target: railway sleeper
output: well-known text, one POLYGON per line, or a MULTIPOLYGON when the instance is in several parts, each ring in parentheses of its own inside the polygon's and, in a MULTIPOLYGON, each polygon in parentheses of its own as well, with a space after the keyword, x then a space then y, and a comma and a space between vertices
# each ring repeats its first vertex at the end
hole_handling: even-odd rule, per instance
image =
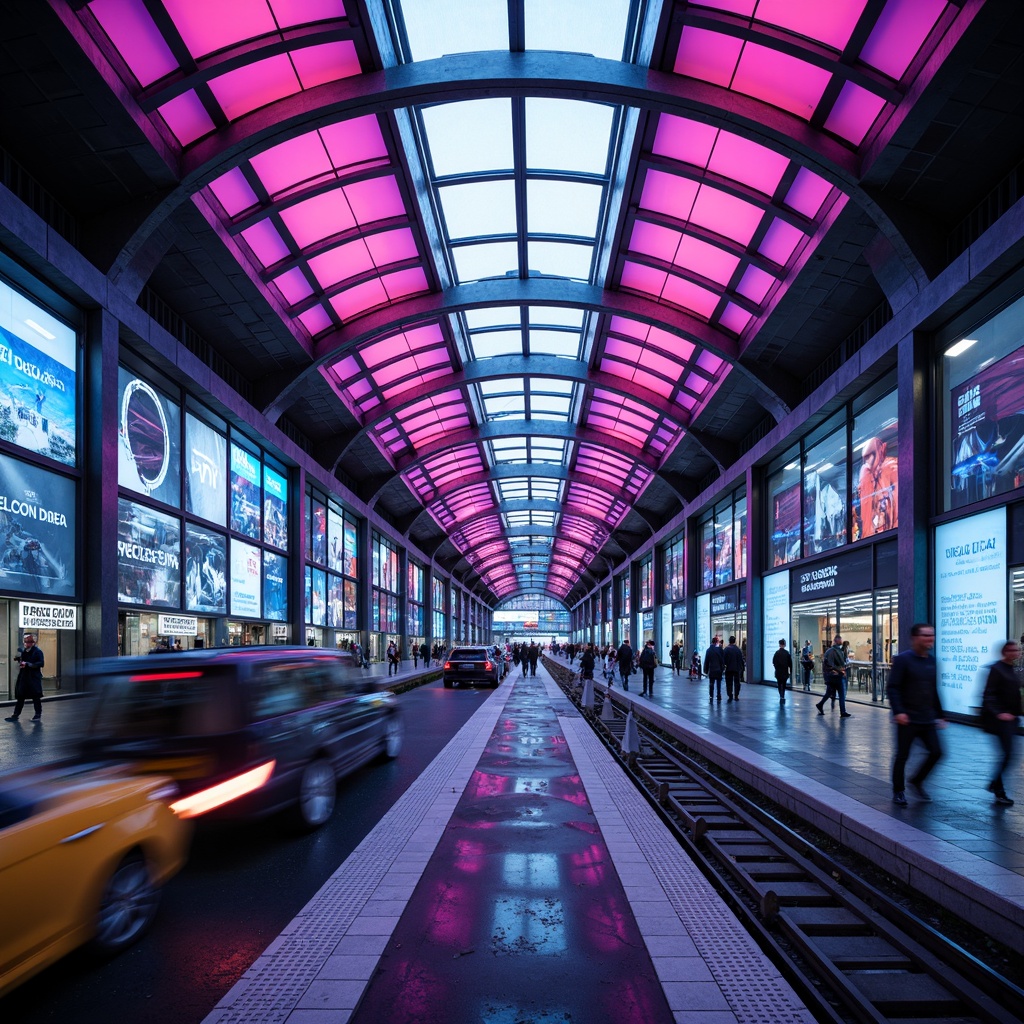
POLYGON ((927 974, 906 972, 897 970, 844 972, 850 983, 871 1003, 881 1012, 887 1016, 899 1018, 940 1017, 946 1019, 964 1014, 967 1010, 959 998, 927 974))

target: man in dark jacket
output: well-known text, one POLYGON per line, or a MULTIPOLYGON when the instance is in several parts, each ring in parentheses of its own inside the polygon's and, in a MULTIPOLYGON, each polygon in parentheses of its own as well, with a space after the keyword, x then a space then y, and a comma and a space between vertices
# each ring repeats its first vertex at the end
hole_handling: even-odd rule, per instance
POLYGON ((848 718, 853 716, 846 711, 845 694, 846 690, 845 681, 847 670, 847 661, 841 636, 837 634, 833 640, 832 646, 825 652, 822 662, 823 674, 826 686, 825 696, 816 705, 819 715, 824 715, 823 707, 826 701, 830 699, 834 700, 838 696, 840 706, 841 718, 848 718))
POLYGON ((595 654, 592 642, 586 646, 580 656, 580 673, 581 679, 593 679, 596 662, 595 654))
POLYGON ((32 699, 35 712, 32 721, 41 721, 42 678, 41 673, 45 661, 43 653, 35 644, 34 634, 25 634, 22 647, 19 652, 19 671, 15 688, 16 704, 12 715, 5 720, 12 722, 18 721, 26 700, 32 699))
POLYGON ((791 654, 786 648, 786 643, 785 639, 780 639, 778 649, 773 656, 773 667, 780 698, 780 705, 785 703, 786 684, 792 673, 793 664, 791 654))
POLYGON ((617 660, 620 676, 622 680, 624 690, 628 691, 629 687, 628 684, 629 676, 633 669, 633 651, 627 636, 623 641, 617 651, 617 660))
POLYGON ((740 689, 740 680, 746 664, 741 650, 737 645, 735 636, 730 636, 728 645, 724 648, 723 655, 725 663, 724 670, 728 702, 739 699, 740 689))
POLYGON ((653 696, 654 672, 658 662, 653 640, 648 640, 639 656, 638 662, 642 672, 643 687, 642 691, 643 695, 653 696))
POLYGON ((994 795, 996 804, 1003 806, 1012 806, 1014 801, 1008 797, 1004 789, 1003 778, 1011 761, 1013 738, 1017 731, 1019 717, 1023 714, 1020 681, 1014 667, 1022 651, 1017 642, 1011 640, 1004 644, 1001 653, 1001 660, 992 665, 986 683, 982 700, 982 717, 985 730, 995 736, 1000 748, 1000 760, 993 778, 987 788, 994 795))
POLYGON ((725 666, 725 662, 723 652, 719 645, 719 638, 714 636, 710 647, 706 651, 703 664, 704 673, 709 677, 709 703, 714 702, 717 688, 717 700, 721 702, 721 684, 725 666))
POLYGON ((897 750, 893 767, 893 802, 900 806, 907 806, 904 790, 904 771, 914 739, 920 739, 927 751, 927 757, 908 782, 920 800, 927 801, 931 799, 923 787, 924 781, 943 754, 936 730, 946 726, 937 686, 937 665, 931 654, 935 639, 934 626, 920 622, 910 628, 910 650, 897 655, 891 662, 887 691, 894 722, 897 727, 897 750))
MULTIPOLYGON (((525 653, 526 667, 528 667, 530 676, 535 677, 538 663, 540 650, 535 641, 531 641, 525 653)), ((524 667, 524 679, 526 676, 526 671, 524 667)))

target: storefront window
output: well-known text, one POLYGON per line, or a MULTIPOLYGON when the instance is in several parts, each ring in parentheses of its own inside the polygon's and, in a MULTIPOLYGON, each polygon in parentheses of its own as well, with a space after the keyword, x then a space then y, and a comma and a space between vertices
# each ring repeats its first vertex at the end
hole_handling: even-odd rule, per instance
POLYGON ((852 515, 852 541, 869 538, 898 526, 898 415, 897 396, 894 392, 854 419, 853 436, 854 465, 852 515))
POLYGON ((805 459, 803 508, 805 553, 809 555, 838 547, 846 543, 847 532, 846 431, 844 427, 808 450, 805 459))
POLYGON ((641 609, 648 609, 654 606, 654 587, 653 558, 650 557, 641 563, 639 575, 640 583, 640 605, 641 609))
POLYGON ((801 558, 801 526, 800 515, 801 479, 799 454, 794 450, 783 468, 769 476, 767 484, 771 523, 772 566, 776 567, 801 558))
POLYGON ((685 533, 679 533, 668 542, 663 548, 663 577, 664 581, 663 596, 663 603, 669 603, 683 600, 685 596, 685 533))
POLYGON ((123 367, 118 367, 119 389, 118 484, 122 488, 171 506, 179 507, 181 466, 180 453, 180 405, 123 367))
POLYGON ((701 557, 702 561, 701 582, 701 589, 706 590, 714 587, 715 575, 715 525, 712 517, 701 525, 701 557))
POLYGON ((738 580, 746 578, 747 572, 747 501, 745 495, 737 498, 734 508, 734 551, 733 560, 734 578, 738 580))
POLYGON ((944 354, 943 371, 948 400, 945 404, 946 425, 943 435, 946 467, 945 508, 956 508, 1024 486, 1024 345, 1024 297, 950 346, 944 354))

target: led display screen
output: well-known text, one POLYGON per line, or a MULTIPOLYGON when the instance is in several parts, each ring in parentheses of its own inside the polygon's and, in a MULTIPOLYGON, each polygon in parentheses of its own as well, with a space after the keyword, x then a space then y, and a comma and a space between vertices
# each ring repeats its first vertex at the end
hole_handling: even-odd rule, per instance
POLYGON ((283 621, 287 619, 287 567, 288 561, 286 557, 266 550, 263 554, 263 601, 264 617, 269 620, 283 621))
POLYGON ((327 598, 326 573, 319 569, 313 569, 311 583, 312 617, 309 621, 315 626, 324 626, 326 622, 327 598))
POLYGON ((329 568, 341 573, 344 560, 343 516, 331 507, 328 511, 327 526, 327 538, 328 542, 327 555, 327 563, 329 568))
POLYGON ((259 539, 261 526, 260 461, 247 451, 234 444, 230 444, 230 466, 231 508, 230 529, 253 539, 259 539))
POLYGON ((264 538, 265 542, 283 550, 288 548, 287 501, 287 480, 281 475, 268 467, 264 467, 263 475, 264 489, 264 538))
POLYGON ((321 502, 313 501, 311 511, 311 559, 320 564, 325 564, 327 555, 327 511, 325 505, 321 502))
POLYGON ((2 541, 0 552, 0 588, 28 595, 71 596, 75 589, 76 488, 74 481, 6 456, 0 456, 0 537, 2 541))
POLYGON ((150 385, 123 368, 119 368, 118 483, 121 487, 173 506, 180 506, 180 411, 179 406, 150 385))
POLYGON ((187 610, 224 615, 227 611, 227 539, 222 535, 187 524, 185 531, 185 606, 187 610))
POLYGON ((185 507, 188 512, 222 527, 226 526, 227 488, 226 455, 227 442, 224 436, 205 423, 190 414, 186 414, 185 437, 185 507))
POLYGON ((118 602, 155 607, 180 608, 181 574, 180 570, 181 528, 179 519, 123 498, 118 500, 118 602))
POLYGON ((261 598, 261 561, 259 549, 246 543, 233 539, 230 544, 231 562, 231 575, 230 610, 232 615, 236 615, 256 618, 260 616, 261 598))
POLYGON ((76 380, 75 365, 76 351, 73 335, 48 341, 43 335, 30 341, 0 326, 0 438, 28 450, 74 466, 76 459, 76 380))
POLYGON ((788 635, 790 630, 789 571, 784 571, 765 577, 762 582, 763 608, 763 663, 762 676, 767 679, 772 678, 774 674, 772 658, 779 648, 778 641, 784 638, 789 648, 790 640, 788 635))

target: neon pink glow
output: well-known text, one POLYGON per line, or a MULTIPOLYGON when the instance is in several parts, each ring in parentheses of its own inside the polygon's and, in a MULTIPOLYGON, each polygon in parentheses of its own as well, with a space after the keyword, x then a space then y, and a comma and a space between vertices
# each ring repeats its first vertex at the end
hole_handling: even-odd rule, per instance
POLYGON ((762 302, 777 279, 771 275, 757 267, 749 264, 736 290, 740 295, 757 303, 762 302))
POLYGON ((688 220, 698 191, 698 184, 691 180, 659 170, 650 169, 647 172, 639 206, 652 211, 664 213, 682 221, 688 220))
POLYGON ((332 298, 330 303, 335 312, 343 321, 350 319, 370 309, 384 304, 389 300, 380 279, 374 279, 347 289, 332 298))
POLYGON ((731 238, 746 246, 762 221, 763 211, 750 203, 715 188, 704 185, 700 189, 693 206, 691 217, 692 221, 727 238, 731 238))
POLYGON ((88 9, 97 20, 142 87, 146 87, 175 70, 178 64, 160 32, 140 0, 93 0, 88 9))
POLYGON ((759 248, 760 253, 780 266, 786 266, 798 246, 806 237, 799 229, 781 220, 776 218, 767 232, 759 248))
POLYGON ((253 156, 249 162, 270 196, 279 196, 301 182, 312 182, 333 177, 333 168, 318 133, 312 132, 279 144, 253 156))
POLYGON ((193 91, 189 91, 178 96, 159 107, 158 112, 179 143, 184 146, 213 131, 215 126, 209 114, 193 91))
POLYGON ((789 165, 789 159, 761 144, 726 131, 722 131, 710 159, 709 170, 728 178, 738 181, 756 189, 767 196, 773 195, 789 165))
POLYGON ((751 314, 734 303, 729 303, 720 317, 719 322, 722 326, 740 336, 753 319, 751 314))
POLYGON ((675 275, 668 275, 661 298, 683 308, 691 310, 706 319, 710 319, 718 304, 720 298, 717 294, 675 275))
POLYGON ((344 191, 357 222, 362 225, 367 225, 382 219, 407 215, 395 177, 390 175, 353 183, 344 187, 344 191))
POLYGON ((834 133, 856 145, 860 145, 884 108, 885 104, 881 97, 871 93, 852 82, 846 82, 824 125, 825 129, 834 133))
POLYGON ((252 111, 300 91, 300 85, 289 57, 283 54, 264 59, 238 68, 210 81, 209 88, 229 120, 235 120, 252 111))
POLYGON ((668 275, 662 271, 627 260, 624 264, 620 280, 620 287, 660 297, 668 275))
POLYGON ((805 168, 800 168, 786 197, 785 202, 789 207, 809 218, 816 218, 824 202, 832 190, 832 186, 824 179, 805 168))
POLYGON ((253 4, 245 0, 218 0, 216 5, 188 0, 165 0, 164 6, 193 57, 201 57, 227 47, 241 40, 276 33, 277 29, 269 4, 253 4))
POLYGON ((388 160, 388 153, 376 115, 366 115, 361 117, 325 126, 319 133, 333 165, 338 170, 365 164, 370 165, 388 160))
POLYGON ((698 274, 723 286, 727 285, 739 264, 738 257, 691 235, 683 235, 675 260, 676 265, 689 269, 698 274))
POLYGON ((704 370, 712 376, 716 375, 723 364, 723 360, 719 357, 707 351, 702 351, 696 360, 697 366, 704 370))
POLYGON ((314 88, 318 85, 360 74, 361 69, 354 45, 350 39, 292 50, 291 56, 303 90, 314 88))
POLYGON ((343 384, 362 372, 361 367, 353 355, 347 355, 341 360, 331 366, 331 369, 343 384))
POLYGON ((338 189, 332 189, 281 211, 281 218, 300 250, 316 242, 355 227, 355 219, 342 191, 338 189))
POLYGON ((743 45, 742 40, 711 31, 684 25, 673 68, 675 73, 706 81, 712 84, 728 88, 732 81, 743 45))
POLYGON ((322 287, 326 288, 373 269, 374 263, 367 247, 365 239, 360 238, 330 250, 309 260, 309 267, 322 287))
POLYGON ((634 225, 629 245, 631 251, 654 257, 667 262, 673 262, 681 236, 680 232, 666 227, 641 220, 637 220, 634 225))
POLYGON ((390 301, 396 301, 409 295, 421 293, 428 291, 428 285, 425 273, 422 268, 417 267, 387 275, 381 278, 390 301))
POLYGON ((898 81, 902 78, 932 29, 949 6, 944 0, 889 0, 885 7, 860 54, 860 60, 898 81))
POLYGON ((672 355, 681 360, 689 360, 695 350, 695 345, 689 341, 672 334, 662 328, 650 327, 647 337, 648 344, 672 355))
POLYGON ((293 305, 308 297, 313 289, 300 268, 295 267, 274 279, 273 283, 279 290, 285 302, 289 305, 293 305))
POLYGON ((831 77, 828 71, 791 56, 754 43, 746 43, 732 85, 735 90, 766 102, 809 120, 817 106, 831 77))
POLYGON ((610 331, 622 335, 638 339, 643 339, 647 337, 650 329, 647 325, 641 323, 621 316, 613 316, 610 323, 610 331))
POLYGON ((785 29, 789 31, 820 42, 836 50, 843 50, 846 46, 866 4, 866 0, 831 0, 827 3, 822 3, 818 0, 760 0, 756 9, 756 20, 785 29))
POLYGON ((257 197, 250 186, 239 168, 234 168, 210 184, 209 189, 223 208, 228 217, 233 217, 248 209, 255 207, 258 203, 257 197))
POLYGON ((321 306, 314 306, 297 316, 299 321, 313 338, 333 325, 333 322, 325 309, 321 306))
POLYGON ((713 126, 674 115, 662 114, 659 119, 652 153, 701 168, 706 168, 720 130, 713 126))
POLYGON ((269 219, 264 219, 242 232, 242 237, 250 248, 258 261, 265 267, 270 267, 289 256, 289 250, 274 225, 269 219))

